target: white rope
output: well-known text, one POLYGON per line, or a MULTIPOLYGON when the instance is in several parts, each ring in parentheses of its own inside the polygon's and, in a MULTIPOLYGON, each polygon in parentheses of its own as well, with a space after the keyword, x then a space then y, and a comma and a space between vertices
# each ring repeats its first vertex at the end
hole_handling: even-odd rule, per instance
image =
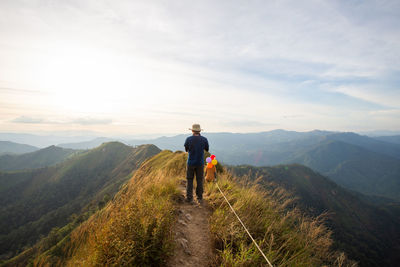
POLYGON ((219 190, 223 196, 225 200, 228 204, 232 211, 236 216, 239 221, 256 246, 262 255, 269 265, 270 267, 274 267, 273 266, 267 258, 263 252, 260 248, 257 243, 251 235, 250 233, 242 221, 233 208, 220 188, 217 182, 216 184, 219 190))

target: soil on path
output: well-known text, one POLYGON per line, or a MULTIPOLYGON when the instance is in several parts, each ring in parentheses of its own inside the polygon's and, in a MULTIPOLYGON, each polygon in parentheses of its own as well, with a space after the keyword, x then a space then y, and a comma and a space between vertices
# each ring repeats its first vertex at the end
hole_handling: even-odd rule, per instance
POLYGON ((206 200, 203 200, 202 204, 197 203, 196 201, 192 204, 185 202, 184 198, 186 187, 186 181, 182 181, 180 188, 182 191, 182 200, 179 205, 178 210, 178 219, 173 229, 174 233, 175 244, 174 253, 171 257, 168 263, 168 267, 177 266, 211 266, 214 258, 211 234, 209 228, 209 219, 211 212, 206 200))

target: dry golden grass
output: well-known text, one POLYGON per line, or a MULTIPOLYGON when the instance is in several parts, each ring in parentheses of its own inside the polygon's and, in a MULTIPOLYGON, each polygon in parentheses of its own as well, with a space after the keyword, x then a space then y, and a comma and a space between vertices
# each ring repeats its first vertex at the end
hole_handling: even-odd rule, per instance
MULTIPOLYGON (((218 184, 239 216, 268 258, 274 266, 355 266, 353 262, 348 261, 342 253, 338 258, 331 248, 332 243, 331 232, 323 225, 323 216, 316 218, 305 217, 297 209, 289 208, 294 200, 282 187, 269 190, 245 181, 240 183, 234 181, 228 173, 220 175, 218 184)), ((210 183, 207 187, 208 199, 214 210, 210 219, 211 230, 214 236, 216 247, 219 251, 215 264, 221 266, 268 266, 265 260, 250 239, 214 184, 210 183)))
POLYGON ((180 194, 177 188, 178 178, 184 176, 186 157, 184 153, 173 153, 169 151, 163 151, 143 164, 131 179, 105 208, 96 213, 80 226, 72 232, 69 239, 66 243, 62 254, 58 257, 46 255, 42 255, 35 260, 34 265, 41 266, 61 265, 68 266, 161 266, 172 251, 172 240, 171 229, 175 219, 175 204, 180 194))

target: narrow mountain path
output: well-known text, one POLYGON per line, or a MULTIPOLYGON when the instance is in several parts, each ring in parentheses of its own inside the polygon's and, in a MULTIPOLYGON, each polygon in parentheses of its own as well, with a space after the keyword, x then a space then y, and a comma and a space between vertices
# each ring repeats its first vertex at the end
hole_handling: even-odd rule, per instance
POLYGON ((186 181, 182 180, 180 187, 182 194, 182 200, 179 205, 178 210, 178 219, 173 229, 175 242, 174 253, 167 265, 168 267, 179 266, 210 266, 214 258, 211 234, 209 228, 209 218, 211 214, 211 211, 206 200, 200 205, 196 201, 192 204, 185 202, 184 199, 186 188, 186 181))

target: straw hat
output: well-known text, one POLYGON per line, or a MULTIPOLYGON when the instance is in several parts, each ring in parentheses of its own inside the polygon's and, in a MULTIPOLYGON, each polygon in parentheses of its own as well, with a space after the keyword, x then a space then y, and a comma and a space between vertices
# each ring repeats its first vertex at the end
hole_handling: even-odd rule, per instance
POLYGON ((202 130, 199 124, 193 124, 191 129, 190 127, 189 130, 191 130, 195 132, 198 132, 202 131, 202 130))

